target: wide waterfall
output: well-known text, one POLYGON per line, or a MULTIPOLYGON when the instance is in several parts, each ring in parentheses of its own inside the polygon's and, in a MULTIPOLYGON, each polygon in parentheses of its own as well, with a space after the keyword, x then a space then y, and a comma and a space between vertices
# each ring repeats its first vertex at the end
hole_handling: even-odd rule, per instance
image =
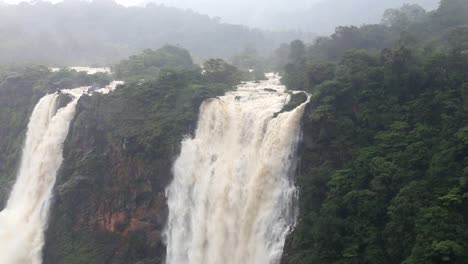
MULTIPOLYGON (((56 175, 63 159, 62 155, 63 145, 68 133, 71 121, 74 117, 77 103, 80 97, 90 89, 90 87, 82 87, 73 89, 62 90, 63 94, 67 94, 73 98, 65 107, 58 109, 59 93, 49 94, 43 97, 36 105, 30 118, 17 179, 14 185, 5 209, 0 212, 0 264, 42 264, 42 250, 44 243, 44 233, 47 223, 52 192, 56 179, 56 175)), ((113 90, 120 82, 116 81, 105 87, 94 91, 105 94, 113 90)))
POLYGON ((173 169, 174 179, 166 192, 168 198, 169 216, 166 233, 167 245, 167 264, 276 264, 280 261, 286 237, 295 224, 297 190, 294 185, 293 174, 297 143, 300 139, 300 123, 307 101, 291 111, 280 113, 283 108, 290 100, 290 95, 280 83, 278 76, 270 74, 268 80, 258 83, 247 83, 221 97, 207 100, 201 106, 197 129, 194 137, 183 140, 180 155, 175 162, 173 169))

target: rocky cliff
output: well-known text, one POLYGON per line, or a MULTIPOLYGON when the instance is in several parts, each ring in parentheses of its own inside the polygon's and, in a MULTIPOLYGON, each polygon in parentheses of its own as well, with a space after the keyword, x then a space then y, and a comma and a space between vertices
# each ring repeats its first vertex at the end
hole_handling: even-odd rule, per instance
POLYGON ((165 256, 165 247, 163 241, 163 231, 167 214, 167 209, 164 191, 171 179, 171 168, 182 138, 194 129, 199 106, 205 97, 224 93, 226 86, 221 85, 213 86, 181 81, 183 76, 169 80, 162 77, 157 81, 130 84, 119 87, 115 93, 107 96, 98 95, 82 97, 66 143, 64 147, 64 161, 57 180, 49 228, 47 234, 44 263, 51 264, 65 263, 69 264, 80 263, 163 263, 165 256))
MULTIPOLYGON (((191 133, 196 125, 199 107, 203 100, 221 95, 238 83, 240 74, 234 67, 226 69, 224 61, 219 68, 213 68, 213 72, 202 74, 198 67, 184 72, 166 69, 158 76, 151 76, 120 86, 110 95, 93 94, 81 97, 64 146, 63 156, 64 160, 58 174, 44 248, 44 264, 163 263, 165 256, 163 233, 167 215, 167 209, 164 191, 171 179, 171 169, 173 160, 179 152, 179 146, 184 136, 191 133)), ((107 75, 90 75, 68 71, 52 73, 45 67, 33 67, 11 71, 0 70, 0 205, 2 210, 14 181, 29 117, 35 105, 43 95, 61 88, 95 85, 101 86, 109 80, 107 75)), ((59 105, 65 104, 69 98, 62 96, 59 105)))
POLYGON ((0 166, 0 210, 4 206, 13 183, 21 154, 21 150, 24 139, 24 136, 30 115, 37 101, 47 92, 47 88, 41 85, 43 80, 50 74, 46 68, 37 67, 39 68, 30 68, 26 70, 20 69, 6 69, 0 68, 0 166))

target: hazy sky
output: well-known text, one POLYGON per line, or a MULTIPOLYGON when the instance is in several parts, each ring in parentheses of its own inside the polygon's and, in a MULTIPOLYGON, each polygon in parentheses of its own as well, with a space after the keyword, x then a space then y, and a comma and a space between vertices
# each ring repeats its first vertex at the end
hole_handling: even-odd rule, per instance
MULTIPOLYGON (((315 3, 325 0, 114 0, 119 3, 127 6, 136 5, 143 5, 150 2, 153 2, 181 8, 191 9, 200 13, 223 18, 224 21, 238 23, 243 22, 242 17, 250 19, 257 16, 263 16, 264 13, 268 12, 289 11, 311 7, 315 3)), ((25 0, 3 0, 3 2, 12 3, 17 3, 25 0)), ((45 0, 47 1, 55 3, 62 1, 63 0, 45 0)), ((27 0, 29 3, 35 0, 27 0)))
MULTIPOLYGON (((129 6, 134 5, 144 5, 151 2, 187 9, 191 9, 199 13, 222 18, 223 22, 238 24, 243 24, 251 26, 261 26, 265 17, 269 14, 273 13, 277 13, 281 11, 287 11, 302 10, 310 7, 317 2, 324 1, 327 0, 114 0, 123 5, 129 6)), ((33 2, 36 0, 3 0, 3 2, 14 4, 25 1, 29 2, 33 2)), ((63 1, 61 0, 44 0, 55 3, 63 1)))
MULTIPOLYGON (((208 15, 212 17, 220 17, 223 22, 245 25, 267 29, 278 29, 282 30, 297 29, 304 31, 309 31, 321 34, 330 34, 336 26, 353 24, 358 25, 369 23, 378 23, 385 9, 398 7, 405 3, 417 3, 428 9, 435 8, 439 0, 114 0, 117 2, 126 6, 137 5, 144 5, 151 2, 187 9, 191 9, 199 13, 208 15)), ((22 0, 3 0, 3 2, 12 3, 17 3, 22 0)), ((46 0, 55 3, 62 0, 46 0)), ((34 1, 38 0, 29 0, 29 2, 34 1)))
MULTIPOLYGON (((167 5, 185 8, 190 8, 200 10, 205 10, 211 12, 227 8, 228 7, 233 6, 237 8, 243 6, 241 7, 251 6, 256 8, 260 7, 269 8, 269 7, 290 9, 292 7, 299 7, 310 6, 317 2, 324 1, 322 0, 238 0, 234 1, 218 0, 116 0, 116 2, 129 6, 132 5, 142 5, 149 2, 161 3, 167 5)), ((3 2, 15 4, 25 0, 3 0, 3 2)), ((55 3, 62 1, 63 0, 45 0, 47 1, 55 3)), ((27 2, 32 2, 35 0, 27 0, 27 2)))

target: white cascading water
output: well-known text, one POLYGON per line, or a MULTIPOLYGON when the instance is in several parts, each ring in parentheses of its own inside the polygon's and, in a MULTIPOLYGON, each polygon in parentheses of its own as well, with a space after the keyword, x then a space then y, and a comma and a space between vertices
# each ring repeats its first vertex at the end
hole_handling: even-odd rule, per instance
POLYGON ((174 180, 165 192, 168 199, 169 215, 166 233, 167 245, 166 264, 276 264, 280 262, 286 237, 295 224, 296 212, 294 205, 297 195, 292 174, 294 166, 297 143, 300 139, 300 123, 307 101, 290 112, 281 113, 275 117, 290 100, 290 96, 280 84, 278 75, 269 74, 269 80, 258 83, 247 83, 219 98, 206 100, 201 106, 197 129, 194 138, 187 138, 182 143, 181 152, 173 167, 174 180))
MULTIPOLYGON (((59 93, 45 95, 35 107, 29 121, 27 134, 17 178, 6 206, 0 213, 0 264, 42 264, 42 250, 44 243, 44 233, 47 223, 52 192, 56 179, 56 175, 63 159, 62 155, 63 145, 68 133, 71 121, 74 117, 77 103, 80 97, 90 89, 90 87, 82 87, 73 89, 61 90, 72 97, 72 101, 62 108, 58 109, 59 93)), ((115 89, 118 84, 123 83, 116 81, 105 87, 95 91, 105 94, 115 89)))

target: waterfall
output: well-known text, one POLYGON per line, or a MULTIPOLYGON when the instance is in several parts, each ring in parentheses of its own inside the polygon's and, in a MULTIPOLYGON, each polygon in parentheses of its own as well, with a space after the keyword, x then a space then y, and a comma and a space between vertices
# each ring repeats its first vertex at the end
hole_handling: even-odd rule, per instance
POLYGON ((44 232, 47 226, 47 221, 51 196, 57 173, 63 159, 62 154, 63 144, 67 136, 70 124, 74 116, 78 100, 86 88, 71 89, 62 91, 69 94, 74 98, 65 107, 58 109, 59 93, 45 95, 36 105, 30 118, 17 179, 14 185, 5 209, 0 212, 0 264, 40 264, 42 260, 42 248, 44 244, 44 232))
POLYGON ((167 253, 166 264, 276 264, 280 262, 286 237, 295 224, 297 191, 292 176, 297 144, 300 139, 300 123, 307 101, 291 111, 278 114, 290 99, 290 95, 280 83, 277 75, 269 75, 269 80, 258 83, 247 83, 221 97, 207 100, 201 106, 197 129, 194 137, 183 140, 180 155, 175 162, 173 168, 174 179, 165 192, 168 199, 169 214, 166 233, 167 253))

